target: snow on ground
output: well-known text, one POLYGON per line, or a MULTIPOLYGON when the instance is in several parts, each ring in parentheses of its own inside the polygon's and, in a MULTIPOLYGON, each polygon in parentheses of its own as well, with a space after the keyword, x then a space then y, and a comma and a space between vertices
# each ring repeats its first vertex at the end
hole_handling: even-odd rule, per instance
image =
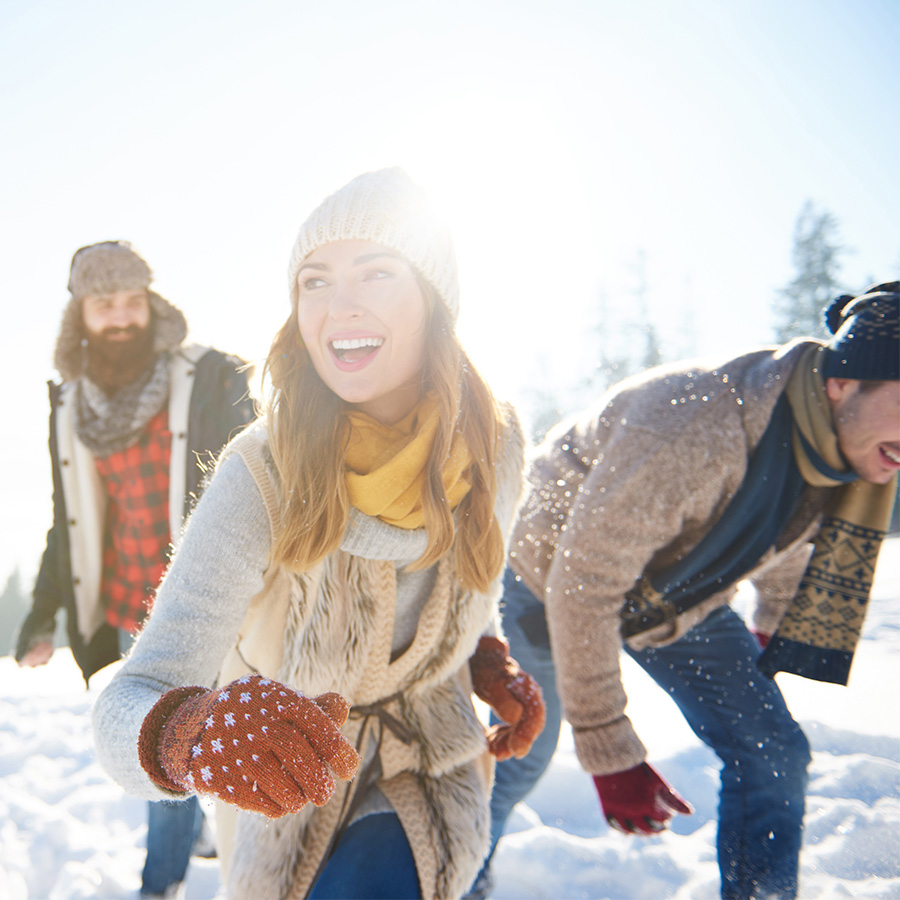
MULTIPOLYGON (((90 703, 104 681, 98 677, 88 693, 68 651, 58 651, 46 668, 21 671, 8 656, 0 661, 0 900, 122 900, 136 896, 143 862, 146 803, 126 795, 101 771, 94 757, 89 724, 90 703)), ((673 830, 648 839, 611 832, 602 819, 593 786, 576 762, 570 732, 565 730, 552 765, 532 794, 516 809, 495 858, 493 900, 664 900, 711 900, 719 895, 714 845, 718 762, 690 733, 672 702, 628 659, 624 659, 630 714, 649 750, 651 760, 695 807, 694 816, 678 818, 673 830)), ((807 810, 801 893, 803 900, 900 900, 900 538, 891 538, 883 548, 866 627, 847 689, 778 675, 792 710, 809 735, 814 751, 807 810)), ((186 885, 186 900, 210 900, 219 892, 217 861, 193 860, 186 885)))

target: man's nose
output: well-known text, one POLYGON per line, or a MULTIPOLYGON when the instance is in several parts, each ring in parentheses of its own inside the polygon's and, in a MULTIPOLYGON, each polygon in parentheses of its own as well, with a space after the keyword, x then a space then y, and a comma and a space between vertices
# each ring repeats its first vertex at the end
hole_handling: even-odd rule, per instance
POLYGON ((128 307, 113 307, 110 312, 110 323, 111 327, 124 328, 135 323, 137 316, 136 311, 128 307))

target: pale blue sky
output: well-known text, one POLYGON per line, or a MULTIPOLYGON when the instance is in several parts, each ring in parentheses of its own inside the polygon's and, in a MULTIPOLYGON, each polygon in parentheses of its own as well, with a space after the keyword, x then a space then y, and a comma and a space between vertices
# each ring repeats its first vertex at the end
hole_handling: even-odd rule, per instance
POLYGON ((520 399, 535 383, 569 383, 587 364, 598 296, 619 310, 633 303, 636 259, 645 253, 649 312, 671 348, 677 348, 685 320, 695 322, 701 351, 734 352, 769 340, 772 293, 791 278, 790 241, 797 214, 807 198, 835 214, 846 246, 843 273, 849 289, 897 275, 900 258, 900 56, 900 0, 597 0, 428 2, 167 0, 151 4, 7 0, 0 11, 0 197, 2 201, 0 286, 13 319, 0 338, 11 373, 0 472, 6 514, 0 524, 0 580, 16 561, 31 575, 50 518, 45 389, 71 255, 81 245, 111 238, 130 239, 155 270, 157 288, 185 311, 193 337, 257 360, 287 311, 285 267, 299 222, 322 197, 361 171, 399 163, 434 192, 453 223, 462 273, 461 335, 498 393, 520 399))

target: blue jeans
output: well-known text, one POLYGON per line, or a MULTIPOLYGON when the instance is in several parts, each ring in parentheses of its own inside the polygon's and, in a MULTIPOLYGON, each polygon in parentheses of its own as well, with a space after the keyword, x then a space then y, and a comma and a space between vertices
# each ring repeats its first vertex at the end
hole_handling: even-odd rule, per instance
POLYGON ((421 894, 413 855, 398 817, 393 813, 377 813, 366 816, 350 825, 340 839, 309 895, 309 900, 418 900, 421 894))
MULTIPOLYGON (((510 654, 518 663, 521 669, 531 675, 542 688, 546 711, 545 727, 523 759, 512 758, 497 765, 495 771, 495 781, 491 797, 491 841, 488 862, 505 828, 506 821, 514 806, 530 792, 548 766, 558 743, 561 721, 561 703, 556 689, 554 664, 552 660, 544 607, 514 575, 508 568, 504 580, 501 610, 504 631, 510 646, 510 654)), ((491 722, 497 722, 496 717, 492 715, 491 722)))
MULTIPOLYGON (((673 699, 694 732, 722 761, 717 850, 724 900, 772 897, 787 900, 795 896, 810 751, 806 737, 789 712, 777 684, 755 668, 760 647, 739 616, 727 606, 715 611, 676 643, 647 651, 626 650, 673 699)), ((560 709, 547 642, 540 639, 543 605, 507 572, 503 616, 512 656, 541 683, 548 712, 545 731, 525 759, 500 762, 491 804, 493 850, 514 805, 526 795, 549 764, 558 738, 560 709)))
POLYGON ((742 620, 730 607, 718 608, 680 640, 662 648, 628 652, 675 701, 694 733, 722 760, 717 847, 723 899, 738 900, 745 898, 792 898, 796 896, 810 748, 802 729, 794 720, 775 681, 761 674, 756 665, 761 648, 742 620))
MULTIPOLYGON (((203 820, 203 813, 197 797, 193 796, 183 801, 148 801, 147 853, 142 874, 141 894, 164 894, 167 889, 183 881, 189 865, 193 846, 200 832, 203 820)), ((134 635, 119 629, 119 649, 124 656, 128 652, 134 640, 134 635)))
POLYGON ((193 796, 183 801, 152 801, 148 803, 147 853, 142 875, 142 894, 164 894, 169 887, 183 881, 186 875, 194 843, 201 830, 203 815, 197 796, 193 796))

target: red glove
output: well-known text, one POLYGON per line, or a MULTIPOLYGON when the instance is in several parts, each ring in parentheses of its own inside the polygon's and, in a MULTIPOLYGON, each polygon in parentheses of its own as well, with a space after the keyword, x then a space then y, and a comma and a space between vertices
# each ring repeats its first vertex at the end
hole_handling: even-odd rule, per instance
POLYGON ((349 714, 349 704, 337 693, 327 693, 311 699, 278 682, 252 674, 213 691, 198 687, 183 687, 165 693, 144 720, 139 741, 140 762, 154 782, 167 789, 214 794, 228 803, 275 818, 301 810, 308 800, 318 807, 326 803, 336 789, 332 773, 345 781, 353 777, 359 765, 359 755, 339 731, 349 714))
POLYGON ((631 769, 608 775, 594 775, 593 779, 605 817, 612 827, 629 834, 650 834, 664 830, 673 813, 692 814, 693 808, 675 792, 649 764, 643 763, 631 769))
POLYGON ((490 706, 504 724, 494 724, 487 732, 489 752, 500 761, 513 757, 522 758, 527 754, 533 742, 543 729, 545 721, 545 710, 541 688, 531 676, 520 670, 516 661, 509 656, 509 645, 496 637, 482 636, 470 662, 470 669, 474 691, 479 698, 490 706))
POLYGON ((760 647, 763 651, 767 646, 771 638, 771 635, 760 631, 753 630, 752 633, 756 639, 760 647))

